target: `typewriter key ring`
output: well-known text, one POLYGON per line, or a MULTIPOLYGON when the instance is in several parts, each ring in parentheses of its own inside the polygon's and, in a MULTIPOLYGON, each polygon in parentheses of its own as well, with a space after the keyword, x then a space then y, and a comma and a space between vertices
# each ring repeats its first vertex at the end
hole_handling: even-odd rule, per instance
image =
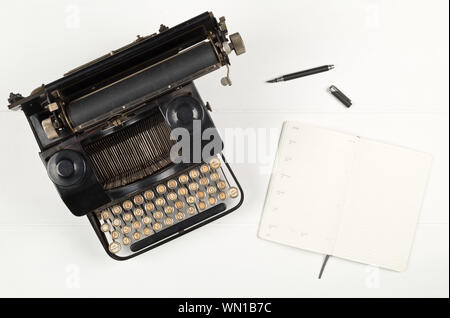
POLYGON ((114 254, 118 253, 120 251, 121 247, 120 243, 116 242, 112 242, 109 246, 109 251, 114 254))

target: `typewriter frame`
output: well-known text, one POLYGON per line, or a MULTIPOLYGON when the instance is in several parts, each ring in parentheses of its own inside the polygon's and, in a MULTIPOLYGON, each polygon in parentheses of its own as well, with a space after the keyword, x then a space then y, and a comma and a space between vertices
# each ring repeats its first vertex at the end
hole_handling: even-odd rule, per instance
MULTIPOLYGON (((161 100, 166 102, 184 92, 189 92, 198 102, 205 114, 201 122, 206 124, 206 128, 216 128, 208 113, 209 104, 204 104, 194 85, 193 80, 230 64, 228 56, 233 49, 238 56, 246 51, 238 33, 231 35, 227 38, 228 31, 223 17, 218 22, 211 12, 206 12, 172 28, 161 25, 159 32, 143 37, 138 36, 137 40, 125 46, 66 73, 62 78, 36 89, 27 97, 11 93, 8 109, 23 111, 39 146, 41 159, 47 170, 61 197, 71 212, 77 216, 87 216, 102 245, 109 256, 117 260, 124 260, 134 257, 183 235, 230 213, 242 205, 244 195, 240 185, 222 153, 223 148, 211 155, 220 155, 225 166, 235 185, 239 189, 240 201, 227 210, 224 203, 218 204, 158 232, 172 229, 169 234, 127 256, 119 256, 109 250, 106 236, 101 232, 95 211, 167 178, 177 173, 198 165, 197 163, 170 164, 155 173, 119 187, 108 189, 101 183, 93 165, 83 147, 88 141, 98 139, 125 129, 156 112, 160 112, 166 120, 161 100), (172 79, 154 78, 161 86, 140 95, 118 105, 99 108, 93 101, 113 87, 128 87, 121 85, 127 81, 145 74, 158 74, 158 65, 168 66, 172 64, 171 69, 176 75, 166 71, 172 79), (82 173, 76 182, 70 184, 55 172, 58 163, 68 159, 73 163, 75 172, 71 172, 70 179, 82 173), (192 68, 183 71, 183 61, 192 68), (91 102, 92 109, 83 103, 87 100, 91 102), (219 205, 225 206, 225 210, 218 210, 219 205), (59 159, 51 160, 60 155, 59 159)), ((231 85, 228 75, 222 79, 222 84, 231 85)), ((148 85, 153 86, 152 78, 146 78, 148 85)), ((111 103, 111 99, 105 103, 111 103)))

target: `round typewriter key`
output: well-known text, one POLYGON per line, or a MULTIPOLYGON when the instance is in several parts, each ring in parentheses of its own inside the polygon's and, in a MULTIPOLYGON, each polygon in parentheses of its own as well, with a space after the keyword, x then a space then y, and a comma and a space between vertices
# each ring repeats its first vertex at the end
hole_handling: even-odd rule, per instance
POLYGON ((189 171, 189 176, 193 179, 197 178, 199 175, 199 171, 197 169, 193 169, 189 171))
POLYGON ((122 233, 125 234, 129 234, 131 232, 131 228, 128 226, 124 226, 122 229, 122 233))
POLYGON ((123 219, 125 222, 129 222, 131 221, 133 217, 132 217, 131 213, 126 213, 123 215, 123 219))
POLYGON ((189 189, 192 191, 197 191, 199 187, 198 183, 194 182, 189 184, 189 189))
POLYGON ((177 186, 177 181, 172 179, 173 180, 169 180, 167 183, 167 186, 171 189, 175 189, 177 186))
POLYGON ((122 224, 122 220, 119 218, 114 218, 112 222, 113 226, 118 227, 122 224))
POLYGON ((155 202, 157 206, 161 206, 165 205, 166 202, 164 198, 157 198, 155 202))
POLYGON ((137 208, 139 209, 134 210, 134 215, 137 216, 143 216, 144 214, 144 210, 137 208))
POLYGON ((174 212, 174 208, 171 206, 166 206, 165 211, 166 214, 172 214, 174 212))
POLYGON ((188 192, 186 188, 184 187, 183 187, 178 190, 178 194, 181 196, 183 196, 187 195, 188 192))
POLYGON ((190 206, 186 209, 186 212, 190 215, 196 214, 195 213, 196 211, 194 207, 190 206))
POLYGON ((129 245, 131 243, 131 239, 130 238, 125 236, 124 238, 123 236, 122 243, 125 245, 129 245))
POLYGON ((197 193, 197 197, 200 199, 204 199, 205 197, 205 192, 203 191, 198 191, 197 193))
POLYGON ((177 199, 177 196, 175 192, 170 192, 167 196, 167 198, 171 201, 173 201, 177 199))
POLYGON ((184 205, 185 204, 181 201, 177 201, 175 204, 176 208, 180 210, 183 209, 184 205))
POLYGON ((150 200, 154 198, 154 192, 150 190, 149 190, 145 192, 144 195, 145 199, 150 200))
POLYGON ((213 173, 210 175, 210 179, 215 182, 215 181, 219 180, 220 177, 218 173, 213 173))
POLYGON ((208 194, 212 194, 216 193, 217 189, 215 186, 208 186, 207 190, 208 194))
POLYGON ((121 248, 121 247, 120 243, 116 242, 112 242, 109 246, 109 251, 114 254, 119 252, 121 248))
POLYGON ((184 174, 184 175, 179 176, 179 177, 178 179, 181 184, 184 184, 188 182, 188 176, 184 174))
POLYGON ((134 210, 134 215, 137 217, 142 217, 144 213, 144 211, 142 209, 138 208, 134 210))
POLYGON ((217 188, 221 190, 224 190, 226 187, 227 186, 225 181, 222 180, 217 183, 217 188))
POLYGON ((159 194, 162 194, 166 192, 166 186, 162 184, 158 185, 156 189, 159 194))
POLYGON ((215 205, 216 203, 217 202, 215 197, 212 197, 208 198, 208 203, 211 205, 215 205))
POLYGON ((206 203, 202 201, 201 200, 198 204, 198 206, 200 210, 204 210, 206 207, 206 203))
POLYGON ((153 203, 146 203, 144 207, 147 212, 150 212, 154 210, 154 208, 155 208, 153 203))
POLYGON ((146 216, 142 218, 142 222, 145 224, 150 224, 151 222, 151 218, 148 216, 146 216))
POLYGON ((203 164, 202 166, 201 164, 200 170, 202 173, 206 173, 210 171, 208 170, 210 170, 208 165, 207 164, 203 164))
POLYGON ((108 232, 110 229, 109 224, 105 223, 101 225, 101 231, 104 232, 108 232))
POLYGON ((158 220, 162 218, 163 217, 163 213, 160 211, 156 211, 153 215, 154 219, 158 220))
POLYGON ((199 183, 203 186, 205 186, 209 184, 209 179, 205 177, 202 177, 199 181, 199 183))
POLYGON ((186 200, 189 204, 191 204, 195 203, 196 200, 194 196, 188 196, 186 200))
POLYGON ((135 196, 133 200, 136 205, 138 205, 143 204, 144 200, 144 199, 142 195, 138 195, 136 196, 135 196))
POLYGON ((132 234, 133 238, 133 239, 137 241, 138 239, 139 241, 141 237, 141 233, 140 232, 136 232, 132 234))
POLYGON ((228 191, 229 196, 232 198, 236 198, 239 194, 239 192, 237 188, 235 187, 230 187, 228 191))
POLYGON ((126 210, 130 210, 133 206, 132 202, 130 200, 126 200, 128 201, 123 202, 123 208, 126 210))
POLYGON ((116 205, 117 206, 113 206, 112 211, 115 215, 116 213, 116 215, 121 213, 122 212, 122 208, 120 206, 116 205))
POLYGON ((137 230, 138 229, 141 227, 141 223, 138 221, 134 221, 132 224, 133 229, 137 230))
POLYGON ((152 231, 150 228, 146 227, 143 229, 143 233, 146 237, 147 236, 151 235, 152 231))
POLYGON ((162 227, 161 223, 157 223, 153 224, 153 230, 156 231, 162 230, 161 229, 162 227))
POLYGON ((165 218, 164 220, 164 224, 167 226, 173 225, 174 222, 172 218, 165 218))
POLYGON ((217 170, 217 169, 221 167, 220 166, 221 164, 219 159, 218 158, 215 158, 211 159, 209 164, 212 169, 217 170))
POLYGON ((116 230, 112 232, 111 235, 113 239, 118 239, 120 236, 120 232, 116 230))
POLYGON ((218 194, 218 198, 221 200, 225 200, 227 196, 225 192, 221 192, 218 194))
POLYGON ((101 215, 102 219, 106 220, 109 219, 110 215, 109 211, 105 210, 101 212, 101 215))
POLYGON ((176 217, 177 220, 181 220, 184 219, 184 215, 185 216, 183 212, 178 212, 175 217, 176 217))

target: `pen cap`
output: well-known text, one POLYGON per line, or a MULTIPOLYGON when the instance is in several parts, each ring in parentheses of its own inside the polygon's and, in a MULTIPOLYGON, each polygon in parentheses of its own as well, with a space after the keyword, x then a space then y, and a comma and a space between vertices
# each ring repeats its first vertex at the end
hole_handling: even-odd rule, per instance
POLYGON ((329 88, 329 92, 345 105, 348 109, 352 104, 352 103, 350 99, 341 91, 335 86, 333 85, 332 84, 329 88))

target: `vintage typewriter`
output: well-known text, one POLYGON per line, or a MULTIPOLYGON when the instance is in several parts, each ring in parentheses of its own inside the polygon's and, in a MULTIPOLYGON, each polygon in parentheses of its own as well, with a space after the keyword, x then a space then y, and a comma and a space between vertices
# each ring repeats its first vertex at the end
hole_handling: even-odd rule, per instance
POLYGON ((87 216, 108 255, 118 260, 128 259, 160 245, 227 214, 238 208, 243 202, 243 191, 222 154, 223 144, 210 116, 211 106, 203 102, 193 83, 195 79, 226 66, 227 74, 221 81, 223 85, 232 85, 229 76, 229 55, 234 51, 237 56, 246 51, 239 33, 228 35, 225 18, 216 19, 209 11, 171 28, 162 25, 158 33, 138 38, 130 44, 71 71, 52 83, 37 88, 27 97, 10 93, 8 109, 24 111, 41 151, 40 156, 63 201, 75 216, 87 216), (188 133, 188 147, 173 150, 180 140, 180 136, 173 136, 172 132, 181 128, 188 133), (173 160, 174 152, 181 160, 173 160), (218 147, 211 147, 212 138, 218 147), (199 153, 203 154, 199 160, 194 160, 199 153))

